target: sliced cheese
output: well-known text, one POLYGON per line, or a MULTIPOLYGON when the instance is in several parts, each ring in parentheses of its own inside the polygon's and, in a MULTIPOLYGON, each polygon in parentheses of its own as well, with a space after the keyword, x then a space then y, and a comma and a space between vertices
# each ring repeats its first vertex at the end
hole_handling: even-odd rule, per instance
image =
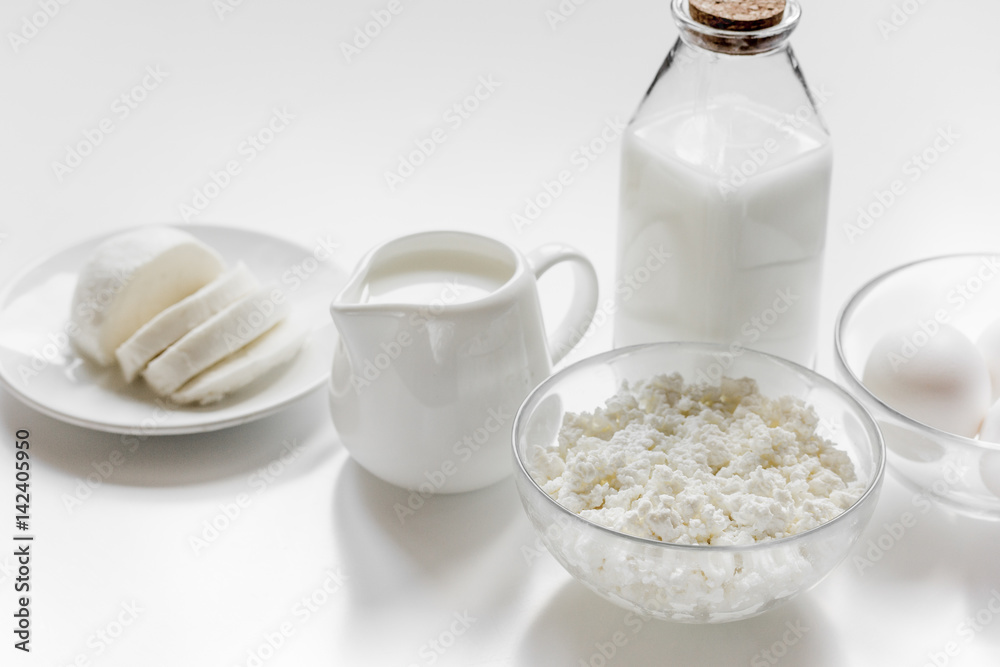
POLYGON ((238 299, 260 285, 243 262, 239 262, 236 266, 199 290, 164 310, 147 322, 117 349, 115 353, 126 381, 131 382, 149 361, 183 336, 238 299))
POLYGON ((154 391, 161 395, 170 395, 197 374, 245 346, 268 330, 285 317, 288 311, 287 299, 281 291, 271 286, 260 288, 241 298, 196 327, 166 349, 148 364, 142 374, 144 378, 154 391))
POLYGON ((98 246, 80 271, 71 305, 71 320, 79 329, 73 340, 80 352, 100 365, 111 365, 115 360, 115 350, 141 327, 160 312, 203 287, 221 274, 226 264, 218 253, 188 233, 171 227, 153 226, 140 228, 111 237, 98 246))
POLYGON ((193 378, 169 397, 175 402, 181 404, 197 403, 204 405, 218 401, 226 395, 242 389, 261 376, 296 356, 308 334, 308 327, 303 319, 292 316, 280 322, 270 330, 249 344, 193 378))

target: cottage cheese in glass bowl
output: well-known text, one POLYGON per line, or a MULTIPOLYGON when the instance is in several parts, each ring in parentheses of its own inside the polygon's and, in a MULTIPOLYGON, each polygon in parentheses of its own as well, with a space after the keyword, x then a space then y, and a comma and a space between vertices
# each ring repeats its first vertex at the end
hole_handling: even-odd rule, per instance
POLYGON ((514 425, 515 480, 525 511, 545 546, 567 571, 598 594, 627 609, 658 618, 689 623, 729 622, 759 614, 818 584, 847 555, 871 517, 884 475, 884 447, 878 429, 864 408, 834 383, 792 362, 749 350, 690 343, 660 343, 620 349, 584 360, 557 373, 534 391, 521 407, 514 425))

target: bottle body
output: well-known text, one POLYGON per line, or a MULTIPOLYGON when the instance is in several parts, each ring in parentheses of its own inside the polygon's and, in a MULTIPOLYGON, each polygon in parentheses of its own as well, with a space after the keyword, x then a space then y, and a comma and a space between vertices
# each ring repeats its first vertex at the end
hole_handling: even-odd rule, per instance
POLYGON ((615 346, 667 340, 684 340, 732 344, 771 352, 809 366, 815 362, 821 273, 833 156, 829 139, 786 44, 757 55, 724 55, 688 43, 681 37, 625 134, 622 149, 615 346), (651 252, 665 260, 650 263, 651 252))

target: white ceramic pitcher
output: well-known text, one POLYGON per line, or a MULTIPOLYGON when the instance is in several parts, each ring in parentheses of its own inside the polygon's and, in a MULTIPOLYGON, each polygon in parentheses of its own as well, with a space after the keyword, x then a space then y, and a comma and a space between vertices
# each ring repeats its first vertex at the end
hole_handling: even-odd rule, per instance
POLYGON ((329 385, 332 418, 344 445, 359 464, 386 482, 426 494, 459 492, 482 488, 500 480, 511 472, 510 441, 514 416, 525 396, 552 372, 552 367, 575 345, 590 324, 597 305, 598 285, 593 265, 579 252, 564 245, 545 245, 524 256, 511 246, 491 238, 465 232, 433 231, 399 238, 371 250, 331 305, 331 315, 340 334, 329 385), (570 310, 551 336, 546 335, 535 279, 560 262, 572 263, 575 282, 570 310))

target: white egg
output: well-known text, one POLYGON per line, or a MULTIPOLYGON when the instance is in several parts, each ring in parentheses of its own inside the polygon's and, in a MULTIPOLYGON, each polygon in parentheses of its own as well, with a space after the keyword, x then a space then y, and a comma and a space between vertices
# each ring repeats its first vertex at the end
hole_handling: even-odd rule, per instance
POLYGON ((992 400, 997 401, 1000 397, 1000 319, 990 325, 982 332, 977 340, 976 344, 983 355, 990 375, 992 387, 992 400))
POLYGON ((980 440, 1000 444, 1000 401, 996 401, 990 409, 980 429, 980 440))
MULTIPOLYGON (((1000 452, 985 452, 980 463, 980 473, 983 483, 991 492, 1000 498, 1000 452)), ((993 405, 984 421, 980 430, 980 440, 993 443, 1000 444, 1000 401, 996 401, 993 405)))
POLYGON ((872 393, 885 403, 910 418, 941 430, 968 437, 974 437, 991 405, 991 387, 989 374, 982 353, 964 334, 947 324, 939 324, 936 329, 926 330, 916 326, 901 327, 883 336, 875 345, 864 369, 863 382, 872 393))
POLYGON ((984 455, 980 464, 981 477, 984 484, 995 496, 1000 497, 1000 453, 994 452, 989 452, 984 455))

